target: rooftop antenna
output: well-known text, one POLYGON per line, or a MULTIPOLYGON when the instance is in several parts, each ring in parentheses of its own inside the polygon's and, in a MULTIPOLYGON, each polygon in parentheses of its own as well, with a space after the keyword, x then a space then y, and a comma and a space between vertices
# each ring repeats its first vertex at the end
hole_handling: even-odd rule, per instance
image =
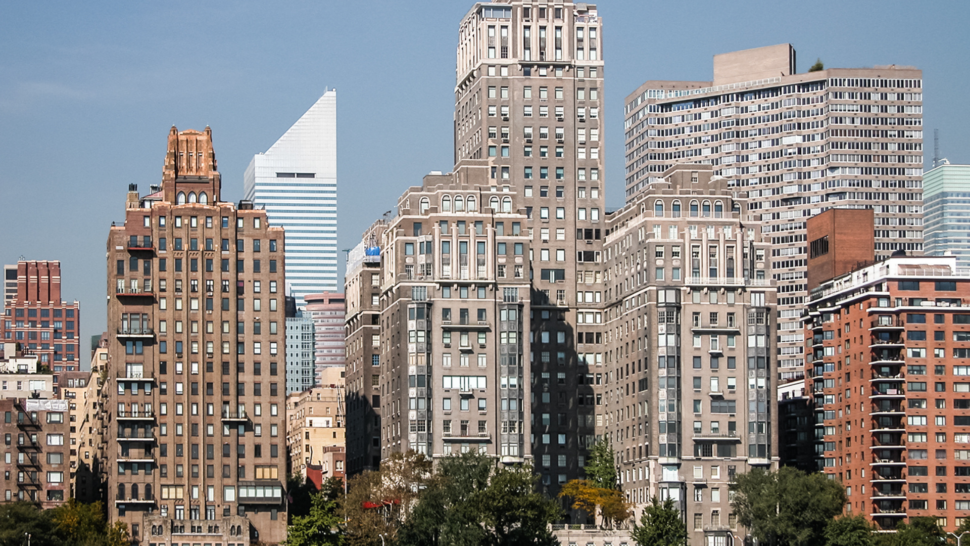
POLYGON ((934 149, 933 164, 933 168, 936 168, 940 164, 939 143, 939 133, 938 129, 934 129, 934 149))

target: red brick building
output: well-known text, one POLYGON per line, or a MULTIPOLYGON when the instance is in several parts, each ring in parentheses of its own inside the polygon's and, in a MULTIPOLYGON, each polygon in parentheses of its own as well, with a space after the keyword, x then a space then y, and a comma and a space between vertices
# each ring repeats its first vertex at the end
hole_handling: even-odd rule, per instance
POLYGON ((957 271, 954 257, 915 257, 897 256, 821 283, 811 294, 806 321, 806 382, 814 398, 815 424, 815 457, 820 470, 840 480, 847 490, 847 513, 863 514, 881 529, 892 529, 908 518, 922 516, 936 517, 946 530, 954 530, 970 513, 970 277, 957 271))
POLYGON ((49 368, 55 373, 54 394, 58 394, 57 386, 60 372, 80 371, 79 335, 80 331, 80 310, 78 301, 68 302, 62 300, 61 287, 61 269, 59 261, 20 261, 17 265, 17 291, 13 300, 6 305, 3 319, 0 323, 0 337, 3 341, 20 343, 27 353, 37 355, 40 364, 49 368))

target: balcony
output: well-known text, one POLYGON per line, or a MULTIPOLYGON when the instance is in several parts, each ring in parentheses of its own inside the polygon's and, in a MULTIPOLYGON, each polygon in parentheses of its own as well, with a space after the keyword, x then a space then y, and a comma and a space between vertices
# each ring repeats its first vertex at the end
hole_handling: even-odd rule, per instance
POLYGON ((155 335, 154 330, 148 327, 142 328, 118 328, 116 335, 118 339, 153 339, 155 335))
POLYGON ((902 318, 894 316, 882 315, 884 316, 879 316, 870 322, 870 331, 900 331, 904 329, 905 325, 904 321, 902 318))
POLYGON ((115 501, 115 505, 126 504, 154 505, 156 501, 155 502, 154 496, 145 496, 136 498, 128 497, 124 497, 116 495, 115 501))
POLYGON ((452 431, 450 432, 443 432, 442 435, 443 440, 447 441, 466 442, 487 442, 491 440, 491 434, 487 432, 478 432, 474 433, 466 431, 465 432, 457 431, 452 431))
POLYGON ((130 251, 141 251, 154 252, 155 248, 152 241, 150 237, 146 237, 141 240, 129 240, 126 245, 127 249, 130 251))
POLYGON ((155 293, 149 288, 132 288, 124 288, 116 289, 116 297, 128 299, 143 298, 155 298, 155 293))
POLYGON ((888 471, 880 472, 873 472, 871 482, 906 482, 906 475, 901 470, 897 472, 888 471))
POLYGON ((155 419, 154 413, 150 411, 119 411, 116 415, 116 420, 121 421, 151 421, 155 419))
POLYGON ((17 484, 19 488, 38 488, 42 487, 40 480, 36 477, 25 474, 23 480, 18 480, 17 484))
POLYGON ((881 490, 879 489, 873 489, 871 492, 871 498, 883 500, 903 500, 906 498, 906 494, 902 490, 890 489, 881 490))
POLYGON ((21 418, 18 419, 17 424, 18 428, 24 429, 39 428, 41 427, 41 423, 39 419, 33 417, 27 414, 21 414, 21 418))
POLYGON ((869 348, 874 350, 883 349, 901 348, 905 346, 904 340, 901 337, 898 332, 880 332, 872 334, 871 338, 869 348))
POLYGON ((224 410, 221 418, 223 422, 232 422, 243 423, 248 421, 247 415, 245 411, 236 412, 232 412, 224 410))
POLYGON ((23 461, 18 461, 17 467, 25 471, 31 471, 31 469, 36 469, 41 467, 39 460, 34 454, 30 456, 24 457, 23 461))
POLYGON ((132 456, 121 456, 116 459, 116 462, 123 463, 147 463, 152 464, 156 462, 150 453, 144 455, 140 457, 132 456))
POLYGON ((155 378, 148 375, 143 371, 126 370, 116 372, 116 380, 133 381, 155 382, 155 378))
POLYGON ((870 399, 900 399, 905 398, 905 390, 901 388, 889 388, 885 389, 873 389, 871 392, 870 399))
POLYGON ((465 319, 460 319, 457 323, 453 322, 451 325, 452 329, 464 329, 477 330, 479 329, 486 330, 490 328, 490 325, 488 321, 480 321, 465 319))
POLYGON ((125 433, 119 433, 116 438, 118 442, 139 442, 152 443, 157 441, 152 432, 127 432, 125 433))
POLYGON ((741 442, 742 438, 738 436, 737 432, 704 433, 695 432, 693 435, 693 441, 718 441, 737 442, 741 442))
POLYGON ((17 444, 18 449, 25 452, 32 451, 41 451, 41 444, 36 441, 25 441, 17 444))

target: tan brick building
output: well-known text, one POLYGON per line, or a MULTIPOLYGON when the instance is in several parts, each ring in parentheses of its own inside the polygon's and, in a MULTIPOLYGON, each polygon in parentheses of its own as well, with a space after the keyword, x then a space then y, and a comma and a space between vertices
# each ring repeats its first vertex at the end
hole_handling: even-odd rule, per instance
POLYGON ((286 468, 285 399, 284 235, 282 229, 269 226, 264 212, 243 201, 237 206, 220 199, 221 183, 209 130, 179 132, 173 127, 169 133, 161 186, 142 196, 132 184, 127 195, 124 224, 112 227, 107 241, 109 361, 105 415, 110 520, 128 523, 133 539, 142 544, 218 542, 238 546, 258 541, 275 544, 284 539, 287 519, 283 476, 286 468))
POLYGON ((386 224, 381 219, 367 229, 359 244, 348 253, 345 280, 346 312, 345 331, 346 338, 347 438, 347 472, 351 474, 378 469, 380 460, 380 411, 381 399, 380 394, 381 276, 380 242, 386 224))
POLYGON ((299 474, 305 478, 316 470, 325 477, 344 477, 345 471, 346 437, 345 433, 346 415, 346 393, 340 368, 333 367, 323 371, 321 379, 325 384, 303 392, 290 394, 287 398, 287 447, 289 459, 289 474, 299 474))

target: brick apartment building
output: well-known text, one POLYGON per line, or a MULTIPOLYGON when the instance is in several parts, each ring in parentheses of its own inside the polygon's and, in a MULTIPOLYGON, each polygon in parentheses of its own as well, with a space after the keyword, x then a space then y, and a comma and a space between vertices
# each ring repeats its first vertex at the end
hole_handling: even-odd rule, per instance
MULTIPOLYGON (((888 259, 845 272, 835 268, 836 276, 812 288, 806 321, 806 386, 811 388, 815 418, 815 456, 818 469, 840 480, 847 487, 847 513, 864 515, 881 529, 890 530, 910 517, 933 516, 949 532, 970 515, 970 405, 970 322, 970 277, 956 268, 956 257, 915 257, 899 254, 888 259)), ((832 226, 823 216, 809 221, 810 271, 814 261, 827 261, 845 237, 851 242, 852 231, 825 229, 832 226)), ((844 264, 871 261, 872 250, 863 250, 844 264)))
POLYGON ((0 481, 1 502, 28 501, 45 508, 55 508, 70 497, 70 427, 67 401, 54 399, 54 376, 49 373, 41 373, 38 355, 25 355, 17 350, 17 343, 6 343, 3 356, 0 361, 0 436, 3 440, 0 450, 0 467, 3 471, 0 481))
POLYGON ((16 293, 5 306, 3 319, 0 323, 0 338, 4 342, 15 342, 22 345, 25 352, 37 355, 39 364, 50 369, 55 374, 54 395, 58 394, 59 377, 61 372, 80 371, 82 356, 80 352, 80 307, 78 301, 68 302, 62 300, 61 266, 59 261, 19 261, 16 267, 16 293))
POLYGON ((221 180, 212 146, 211 129, 181 131, 170 129, 161 186, 141 197, 133 184, 128 189, 124 223, 110 228, 107 244, 109 345, 105 411, 108 478, 109 519, 127 523, 134 541, 144 544, 195 543, 216 542, 239 546, 260 542, 274 544, 285 539, 287 517, 283 475, 286 471, 285 400, 284 234, 281 228, 269 226, 265 212, 244 201, 237 206, 220 199, 221 180))

